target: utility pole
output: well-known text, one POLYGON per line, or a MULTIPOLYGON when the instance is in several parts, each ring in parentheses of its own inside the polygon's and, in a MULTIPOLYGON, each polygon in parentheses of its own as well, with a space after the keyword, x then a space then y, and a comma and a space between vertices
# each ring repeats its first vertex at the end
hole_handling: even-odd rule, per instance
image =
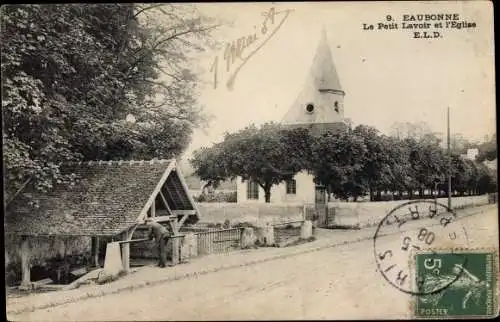
POLYGON ((448 208, 451 209, 451 158, 451 154, 450 125, 450 109, 448 106, 447 113, 447 140, 448 160, 448 169, 447 173, 448 177, 448 208))

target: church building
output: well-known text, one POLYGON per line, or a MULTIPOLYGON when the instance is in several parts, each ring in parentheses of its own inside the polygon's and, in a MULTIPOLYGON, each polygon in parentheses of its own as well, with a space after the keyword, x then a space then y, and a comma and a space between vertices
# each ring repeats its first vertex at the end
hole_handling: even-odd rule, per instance
MULTIPOLYGON (((282 124, 290 128, 308 128, 313 135, 320 135, 328 131, 332 132, 345 131, 347 127, 344 118, 344 99, 345 93, 342 89, 335 66, 325 30, 323 30, 307 79, 302 90, 282 120, 282 124)), ((312 175, 304 171, 296 174, 293 179, 279 185, 274 185, 271 189, 271 203, 326 203, 326 197, 325 187, 315 184, 312 175)), ((259 202, 264 203, 265 199, 264 190, 256 183, 250 180, 242 181, 239 177, 237 181, 237 203, 259 202)))

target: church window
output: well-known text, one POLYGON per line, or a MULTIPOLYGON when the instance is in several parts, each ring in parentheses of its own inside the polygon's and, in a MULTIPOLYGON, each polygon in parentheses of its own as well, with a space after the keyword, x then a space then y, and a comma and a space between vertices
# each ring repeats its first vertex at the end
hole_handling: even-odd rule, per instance
POLYGON ((314 110, 314 105, 312 104, 307 104, 306 106, 306 110, 308 113, 312 113, 314 110))
POLYGON ((286 181, 286 193, 289 194, 296 194, 296 180, 292 179, 286 181))
POLYGON ((258 184, 254 181, 250 179, 247 182, 247 199, 253 199, 258 200, 259 198, 259 188, 258 184))
POLYGON ((336 113, 337 112, 339 112, 338 101, 335 101, 334 105, 336 113))

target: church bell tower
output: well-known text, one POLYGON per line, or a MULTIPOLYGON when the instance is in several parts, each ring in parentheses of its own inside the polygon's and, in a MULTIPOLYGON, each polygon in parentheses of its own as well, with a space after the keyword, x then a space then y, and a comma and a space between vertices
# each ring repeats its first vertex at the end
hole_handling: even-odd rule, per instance
POLYGON ((283 118, 282 123, 292 128, 302 127, 311 130, 312 134, 319 135, 328 131, 334 132, 344 131, 347 127, 344 121, 344 99, 345 93, 342 89, 333 60, 331 51, 328 42, 326 31, 323 28, 320 40, 307 78, 303 88, 290 108, 283 118))

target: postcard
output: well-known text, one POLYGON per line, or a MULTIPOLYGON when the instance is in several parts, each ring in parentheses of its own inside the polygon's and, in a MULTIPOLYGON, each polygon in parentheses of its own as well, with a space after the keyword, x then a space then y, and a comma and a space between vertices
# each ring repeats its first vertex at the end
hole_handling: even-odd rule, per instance
POLYGON ((368 2, 309 2, 53 4, 2 5, 2 80, 4 220, 7 319, 11 321, 88 321, 420 319, 493 318, 499 316, 499 241, 493 4, 487 1, 442 1, 368 2))

